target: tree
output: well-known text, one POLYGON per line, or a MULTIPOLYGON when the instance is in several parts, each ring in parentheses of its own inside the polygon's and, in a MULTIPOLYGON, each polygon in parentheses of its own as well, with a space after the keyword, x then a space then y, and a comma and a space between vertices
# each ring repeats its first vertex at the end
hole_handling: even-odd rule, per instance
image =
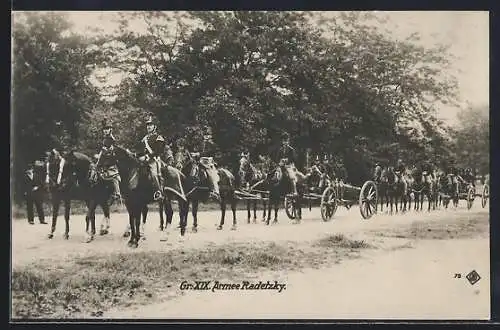
MULTIPOLYGON (((217 149, 225 160, 240 149, 266 153, 282 131, 289 131, 300 155, 309 147, 316 153, 336 154, 344 162, 350 177, 365 178, 373 160, 382 157, 392 161, 399 157, 410 157, 415 161, 440 153, 441 142, 447 138, 434 114, 439 103, 454 103, 456 84, 453 78, 443 74, 448 63, 446 47, 425 48, 417 45, 418 35, 402 41, 392 39, 370 25, 370 17, 362 14, 344 14, 336 19, 329 19, 319 26, 310 24, 312 16, 302 12, 240 12, 190 12, 187 17, 178 18, 175 24, 162 23, 149 14, 141 14, 149 27, 146 36, 132 34, 122 29, 114 39, 126 45, 110 51, 110 59, 122 67, 125 60, 135 82, 131 87, 132 100, 138 106, 156 113, 167 133, 174 135, 200 131, 206 126, 212 129, 217 149), (195 22, 193 30, 182 34, 174 34, 175 28, 185 26, 184 20, 195 22), (134 56, 122 56, 124 47, 129 52, 136 52, 134 56), (333 34, 325 35, 320 28, 328 28, 333 34), (428 138, 436 142, 422 146, 428 138)), ((198 137, 188 135, 196 146, 198 137)))
POLYGON ((455 130, 453 135, 454 139, 454 151, 457 157, 457 165, 463 168, 471 168, 478 171, 483 174, 489 173, 489 111, 488 106, 470 106, 458 112, 458 126, 455 130))
POLYGON ((42 156, 44 152, 53 147, 61 147, 78 146, 80 141, 80 125, 90 111, 99 103, 98 94, 88 79, 94 63, 99 62, 97 50, 90 48, 92 40, 70 33, 70 25, 64 15, 51 13, 16 13, 14 17, 13 32, 13 85, 12 90, 13 116, 13 138, 14 174, 17 178, 28 163, 42 156))

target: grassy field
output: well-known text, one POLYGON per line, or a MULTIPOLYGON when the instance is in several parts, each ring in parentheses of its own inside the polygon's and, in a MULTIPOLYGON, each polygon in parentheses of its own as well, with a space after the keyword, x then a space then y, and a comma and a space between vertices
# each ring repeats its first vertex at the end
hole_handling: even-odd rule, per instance
POLYGON ((373 247, 364 241, 350 240, 342 235, 333 235, 317 241, 313 246, 306 249, 292 242, 285 246, 272 243, 257 245, 253 243, 225 245, 202 250, 185 251, 181 250, 173 250, 166 252, 140 252, 133 255, 118 253, 103 257, 79 258, 70 263, 59 264, 40 262, 21 269, 15 269, 12 276, 13 314, 15 318, 52 317, 60 318, 87 315, 97 316, 111 307, 126 306, 133 304, 148 304, 172 296, 180 281, 187 279, 194 280, 203 280, 210 278, 229 280, 243 276, 250 279, 260 270, 295 270, 305 267, 319 267, 324 264, 337 263, 343 258, 353 256, 361 249, 373 247))
POLYGON ((42 317, 59 318, 97 316, 112 308, 122 308, 132 305, 145 305, 174 298, 180 294, 178 288, 180 282, 185 279, 196 280, 214 279, 227 280, 242 278, 253 279, 264 271, 292 271, 307 268, 318 268, 330 265, 338 264, 347 259, 358 258, 362 250, 379 248, 383 242, 401 239, 401 244, 395 246, 399 249, 407 249, 413 247, 408 240, 448 239, 488 237, 489 229, 489 215, 480 213, 473 215, 446 215, 438 221, 410 222, 401 224, 395 229, 381 229, 368 232, 366 240, 354 239, 343 234, 328 235, 311 242, 243 242, 220 245, 211 245, 202 249, 177 249, 161 252, 156 251, 125 253, 115 253, 76 258, 69 261, 40 261, 12 270, 13 317, 18 318, 33 318, 42 317))

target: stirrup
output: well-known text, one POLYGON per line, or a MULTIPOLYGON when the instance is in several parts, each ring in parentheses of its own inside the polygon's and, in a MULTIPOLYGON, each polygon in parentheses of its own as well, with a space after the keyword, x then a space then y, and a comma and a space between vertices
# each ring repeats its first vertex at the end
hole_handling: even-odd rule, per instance
POLYGON ((160 192, 159 190, 155 192, 153 196, 153 198, 155 201, 160 200, 163 196, 161 192, 161 190, 160 192))

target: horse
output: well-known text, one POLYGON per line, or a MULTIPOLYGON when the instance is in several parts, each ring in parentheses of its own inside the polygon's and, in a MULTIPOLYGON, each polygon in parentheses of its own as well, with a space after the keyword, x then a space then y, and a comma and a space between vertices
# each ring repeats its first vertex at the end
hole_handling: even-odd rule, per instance
POLYGON ((415 195, 415 210, 423 210, 423 197, 426 196, 428 201, 428 211, 430 211, 433 204, 433 199, 434 195, 433 193, 434 185, 434 181, 431 177, 431 174, 425 171, 415 170, 412 175, 414 180, 412 187, 412 191, 415 195))
POLYGON ((268 210, 266 224, 269 225, 271 214, 271 207, 274 206, 274 225, 278 222, 277 215, 278 217, 279 204, 281 198, 292 193, 291 199, 292 206, 295 212, 296 219, 298 224, 302 217, 302 199, 303 195, 307 189, 307 180, 311 174, 305 175, 299 171, 294 166, 284 165, 283 159, 278 166, 268 174, 265 181, 265 185, 269 191, 269 197, 268 210))
POLYGON ((393 167, 390 166, 382 170, 381 178, 381 182, 384 187, 384 194, 380 195, 382 200, 383 205, 383 197, 385 197, 386 203, 386 207, 390 206, 390 214, 393 214, 393 210, 394 204, 396 209, 396 214, 399 210, 398 209, 399 199, 402 195, 401 183, 399 185, 397 176, 394 171, 393 167))
POLYGON ((394 171, 397 179, 397 183, 396 188, 397 192, 401 199, 400 209, 401 209, 403 213, 411 209, 411 199, 412 201, 410 190, 409 188, 413 183, 412 179, 404 173, 400 173, 400 171, 394 171))
POLYGON ((227 169, 222 167, 217 169, 217 175, 219 179, 218 185, 220 190, 219 199, 219 203, 221 212, 221 216, 219 224, 217 227, 217 230, 222 230, 224 225, 226 208, 227 204, 229 203, 231 207, 233 218, 233 224, 230 230, 236 230, 237 225, 236 212, 237 199, 236 196, 236 183, 235 176, 227 169))
POLYGON ((187 201, 187 212, 189 212, 189 205, 193 206, 191 211, 193 218, 193 224, 192 231, 197 233, 198 219, 197 217, 199 202, 207 202, 210 197, 214 197, 219 200, 219 182, 220 178, 218 172, 212 164, 208 167, 202 166, 201 167, 191 154, 187 152, 189 156, 184 163, 176 165, 184 176, 184 190, 187 201))
POLYGON ((137 248, 140 238, 141 215, 145 207, 153 201, 153 195, 154 189, 153 180, 145 163, 132 152, 120 146, 115 147, 118 163, 118 167, 120 175, 122 179, 122 184, 123 188, 122 193, 129 216, 130 236, 128 243, 129 247, 137 248))
MULTIPOLYGON (((64 239, 69 239, 69 224, 71 205, 72 200, 83 200, 88 208, 89 202, 92 191, 90 183, 89 176, 92 161, 90 157, 80 152, 69 152, 67 157, 63 157, 59 152, 54 149, 48 153, 46 160, 46 177, 45 182, 51 195, 52 208, 53 214, 51 228, 47 238, 52 239, 55 231, 61 202, 64 202, 64 206, 65 210, 64 214, 66 226, 64 235, 64 239)), ((99 201, 96 204, 101 206, 105 217, 109 220, 110 214, 109 204, 99 201)), ((90 236, 95 235, 95 225, 89 229, 88 216, 87 214, 86 221, 87 242, 90 236)))
MULTIPOLYGON (((240 158, 239 163, 238 174, 237 179, 237 185, 241 187, 250 193, 255 193, 255 190, 263 184, 265 177, 264 173, 260 170, 254 165, 250 161, 248 155, 243 154, 240 158)), ((253 223, 257 223, 257 199, 247 200, 247 223, 250 223, 251 217, 251 206, 253 206, 253 223)), ((263 199, 264 208, 263 213, 263 220, 266 216, 266 203, 263 199)))
POLYGON ((442 173, 438 176, 439 186, 438 192, 439 196, 439 202, 447 209, 451 199, 456 207, 458 203, 458 183, 455 177, 451 174, 442 173), (456 205, 455 203, 456 200, 456 205))

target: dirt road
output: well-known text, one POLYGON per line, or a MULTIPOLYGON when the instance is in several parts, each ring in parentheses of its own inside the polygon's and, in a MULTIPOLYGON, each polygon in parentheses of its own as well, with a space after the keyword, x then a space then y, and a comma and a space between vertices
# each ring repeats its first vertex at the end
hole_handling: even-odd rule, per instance
MULTIPOLYGON (((365 251, 357 258, 319 269, 304 269, 299 272, 263 272, 256 275, 256 280, 286 283, 286 289, 280 293, 269 290, 248 290, 211 292, 183 291, 178 298, 149 305, 107 311, 101 316, 107 318, 335 318, 489 319, 489 242, 487 236, 465 239, 439 240, 396 238, 383 238, 384 234, 409 225, 426 227, 429 223, 439 226, 440 222, 455 217, 466 218, 489 213, 476 203, 470 212, 463 207, 456 209, 395 215, 378 214, 369 220, 363 220, 355 206, 352 210, 339 209, 333 221, 326 223, 320 220, 319 209, 304 210, 304 221, 299 225, 293 225, 282 212, 278 225, 246 224, 246 212, 238 212, 239 228, 231 232, 229 221, 222 232, 215 229, 220 212, 207 212, 200 214, 199 233, 188 233, 184 242, 178 242, 178 231, 172 231, 168 242, 160 242, 158 214, 150 214, 145 232, 147 239, 135 250, 128 248, 121 235, 128 219, 125 214, 112 214, 110 235, 97 237, 92 243, 84 243, 84 217, 72 216, 69 241, 63 240, 64 221, 61 216, 55 238, 49 241, 46 237, 50 226, 30 226, 24 221, 14 221, 12 236, 13 268, 45 259, 61 262, 83 257, 105 255, 115 252, 167 251, 175 248, 202 249, 234 242, 308 242, 333 234, 343 234, 356 239, 363 239, 378 245, 378 249, 365 251), (472 286, 465 278, 465 274, 474 269, 480 274, 481 280, 472 286), (461 279, 454 278, 455 273, 461 273, 461 279)), ((247 277, 230 281, 238 284, 247 277)), ((213 281, 222 279, 206 278, 213 281)))

